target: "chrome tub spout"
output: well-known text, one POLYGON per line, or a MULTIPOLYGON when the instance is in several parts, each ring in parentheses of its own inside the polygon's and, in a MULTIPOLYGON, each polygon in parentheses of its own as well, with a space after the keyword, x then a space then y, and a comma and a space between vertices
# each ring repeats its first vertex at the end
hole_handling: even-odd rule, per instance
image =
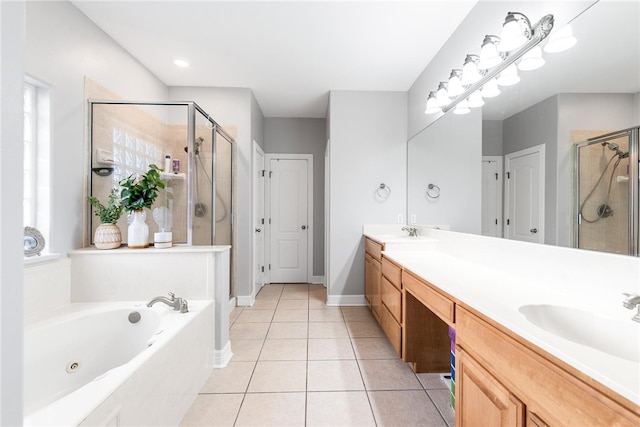
POLYGON ((182 313, 188 313, 188 302, 182 298, 178 297, 175 297, 174 293, 170 292, 169 294, 169 298, 162 296, 158 296, 154 298, 147 303, 147 307, 152 307, 155 303, 160 302, 164 303, 168 306, 173 308, 174 311, 179 311, 182 313))

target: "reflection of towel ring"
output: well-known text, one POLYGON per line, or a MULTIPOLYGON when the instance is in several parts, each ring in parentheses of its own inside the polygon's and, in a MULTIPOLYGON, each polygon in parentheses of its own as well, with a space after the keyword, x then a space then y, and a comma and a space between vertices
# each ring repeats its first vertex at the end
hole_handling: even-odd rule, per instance
POLYGON ((391 192, 391 188, 387 185, 383 183, 382 182, 376 190, 375 193, 376 198, 380 201, 384 201, 390 196, 391 192))
POLYGON ((428 184, 428 189, 427 189, 425 194, 428 199, 437 199, 440 195, 440 189, 437 185, 433 184, 428 184))

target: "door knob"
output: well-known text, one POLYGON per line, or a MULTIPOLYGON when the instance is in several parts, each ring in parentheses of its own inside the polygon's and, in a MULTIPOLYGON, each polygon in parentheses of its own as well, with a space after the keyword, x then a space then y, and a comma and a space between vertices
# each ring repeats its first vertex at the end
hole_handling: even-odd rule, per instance
POLYGON ((530 229, 530 232, 534 234, 536 234, 538 230, 536 229, 538 228, 534 228, 530 229))
POLYGON ((257 233, 261 232, 261 229, 260 228, 256 228, 255 231, 257 233))
POLYGON ((303 229, 301 230, 306 230, 307 226, 305 225, 304 224, 301 228, 303 229))

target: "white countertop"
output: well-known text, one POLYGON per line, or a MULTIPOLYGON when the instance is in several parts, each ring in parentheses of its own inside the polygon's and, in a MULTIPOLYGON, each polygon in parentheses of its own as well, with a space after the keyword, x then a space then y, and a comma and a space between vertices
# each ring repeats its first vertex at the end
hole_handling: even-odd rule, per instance
MULTIPOLYGON (((426 250, 414 250, 411 245, 396 246, 382 254, 438 287, 458 301, 476 310, 633 402, 640 405, 640 364, 560 337, 533 324, 518 310, 522 305, 547 304, 579 309, 606 318, 631 324, 632 336, 620 336, 615 339, 631 340, 640 346, 640 324, 631 320, 633 312, 623 307, 621 291, 640 293, 640 260, 630 257, 540 245, 536 245, 443 231, 423 230, 422 232, 437 241, 426 250), (582 270, 594 270, 577 272, 573 271, 575 263, 583 266, 582 270)), ((372 233, 365 228, 365 235, 385 244, 385 233, 372 233)), ((622 334, 613 329, 609 334, 622 334)))

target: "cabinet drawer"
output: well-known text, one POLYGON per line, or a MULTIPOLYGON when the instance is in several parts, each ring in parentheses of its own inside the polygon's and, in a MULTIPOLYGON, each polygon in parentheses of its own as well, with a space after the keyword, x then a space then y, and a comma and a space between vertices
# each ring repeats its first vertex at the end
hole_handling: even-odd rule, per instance
POLYGON ((434 289, 428 282, 419 279, 403 270, 402 277, 403 286, 407 292, 409 292, 417 299, 441 319, 450 326, 454 326, 455 320, 455 303, 434 289))
POLYGON ((381 261, 381 257, 382 245, 366 237, 365 242, 365 252, 368 253, 374 258, 381 261))
POLYGON ((398 356, 402 356, 401 352, 402 344, 402 330, 400 324, 395 320, 393 316, 389 311, 387 307, 383 304, 381 308, 381 312, 380 321, 381 326, 387 336, 398 356))
MULTIPOLYGON (((401 323, 402 315, 402 294, 400 290, 396 289, 384 275, 382 278, 382 301, 398 323, 401 323)), ((384 261, 383 263, 383 271, 384 269, 384 261)))
POLYGON ((400 267, 388 259, 383 257, 382 262, 382 274, 388 279, 390 283, 398 289, 401 289, 401 277, 402 271, 400 267))

